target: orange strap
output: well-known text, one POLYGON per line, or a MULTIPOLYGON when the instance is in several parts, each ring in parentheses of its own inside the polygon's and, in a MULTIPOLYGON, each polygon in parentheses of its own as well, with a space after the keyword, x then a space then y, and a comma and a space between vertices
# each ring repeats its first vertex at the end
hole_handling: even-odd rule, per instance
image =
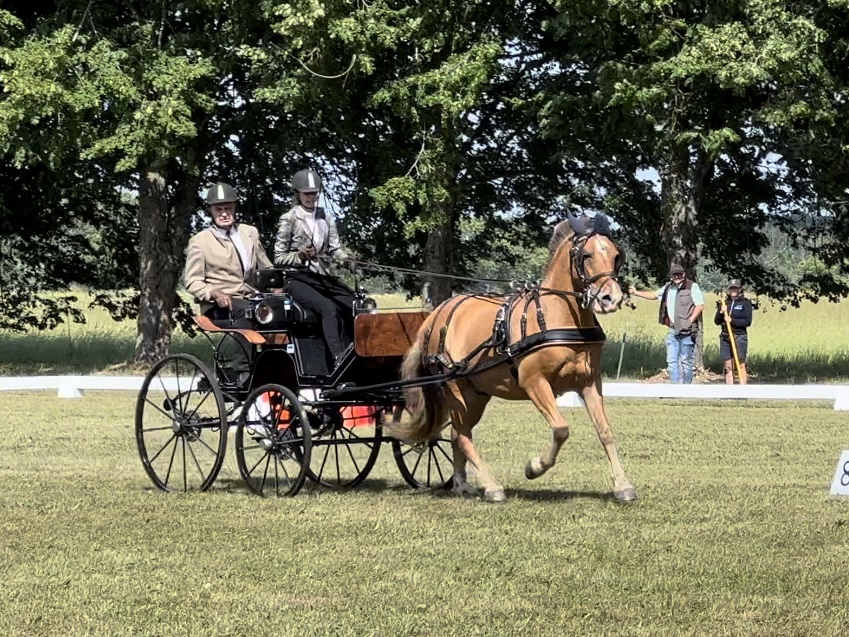
POLYGON ((266 343, 266 339, 261 334, 254 330, 248 329, 226 328, 222 328, 216 325, 207 316, 202 315, 194 317, 194 321, 200 329, 207 332, 238 333, 245 337, 248 342, 254 345, 262 345, 266 343))

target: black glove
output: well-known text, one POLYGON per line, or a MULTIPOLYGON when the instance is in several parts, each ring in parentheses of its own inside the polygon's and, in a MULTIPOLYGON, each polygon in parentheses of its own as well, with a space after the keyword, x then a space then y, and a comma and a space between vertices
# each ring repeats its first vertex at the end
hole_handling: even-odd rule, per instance
POLYGON ((316 259, 317 252, 314 246, 310 246, 308 247, 304 247, 299 250, 298 255, 301 260, 305 262, 316 259))

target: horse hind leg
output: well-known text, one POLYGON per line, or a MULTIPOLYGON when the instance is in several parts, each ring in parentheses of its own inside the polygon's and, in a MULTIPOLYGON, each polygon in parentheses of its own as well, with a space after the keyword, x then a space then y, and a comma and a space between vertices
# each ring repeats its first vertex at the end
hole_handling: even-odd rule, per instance
POLYGON ((552 444, 540 454, 529 461, 525 468, 525 476, 530 480, 536 479, 548 471, 555 463, 561 448, 568 438, 570 433, 569 425, 563 417, 557 405, 555 397, 550 385, 545 379, 541 378, 523 388, 529 397, 546 420, 552 431, 552 444))
POLYGON ((506 498, 505 491, 481 457, 472 441, 472 429, 480 420, 491 397, 477 394, 472 387, 467 385, 463 387, 454 384, 447 391, 447 402, 453 425, 452 445, 454 453, 454 491, 467 494, 475 491, 467 481, 466 472, 466 462, 471 463, 484 490, 484 499, 490 502, 504 502, 506 498))
POLYGON ((467 459, 464 451, 458 439, 458 434, 452 423, 451 433, 451 437, 453 456, 453 472, 451 484, 451 492, 460 497, 465 497, 470 496, 475 497, 480 494, 477 489, 468 481, 467 470, 467 459))

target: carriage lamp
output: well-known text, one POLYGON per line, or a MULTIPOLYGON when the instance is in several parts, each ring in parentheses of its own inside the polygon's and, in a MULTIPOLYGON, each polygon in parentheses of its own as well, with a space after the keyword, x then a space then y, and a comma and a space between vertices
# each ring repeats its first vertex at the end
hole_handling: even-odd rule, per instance
POLYGON ((269 324, 274 318, 274 311, 266 302, 260 302, 254 309, 254 317, 257 322, 263 325, 269 324))

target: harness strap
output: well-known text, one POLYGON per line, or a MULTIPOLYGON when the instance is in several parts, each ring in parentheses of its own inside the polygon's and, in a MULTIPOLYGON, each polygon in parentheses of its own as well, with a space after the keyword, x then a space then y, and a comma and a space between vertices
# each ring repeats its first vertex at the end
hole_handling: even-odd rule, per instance
MULTIPOLYGON (((514 359, 541 347, 553 344, 574 344, 578 345, 605 342, 606 336, 600 326, 585 328, 561 328, 549 330, 545 333, 540 332, 525 338, 511 346, 510 353, 506 352, 487 362, 476 366, 466 366, 451 377, 464 377, 488 370, 507 361, 511 367, 511 374, 517 378, 518 370, 514 359)), ((467 362, 474 356, 471 355, 463 360, 467 362)), ((474 355, 481 349, 477 348, 474 355)))
POLYGON ((458 295, 458 301, 450 307, 444 323, 439 332, 439 340, 436 352, 430 358, 431 362, 445 369, 449 369, 457 367, 464 368, 468 366, 468 357, 462 361, 455 362, 450 355, 445 350, 445 343, 447 336, 449 326, 457 310, 462 304, 476 296, 477 295, 458 295))

